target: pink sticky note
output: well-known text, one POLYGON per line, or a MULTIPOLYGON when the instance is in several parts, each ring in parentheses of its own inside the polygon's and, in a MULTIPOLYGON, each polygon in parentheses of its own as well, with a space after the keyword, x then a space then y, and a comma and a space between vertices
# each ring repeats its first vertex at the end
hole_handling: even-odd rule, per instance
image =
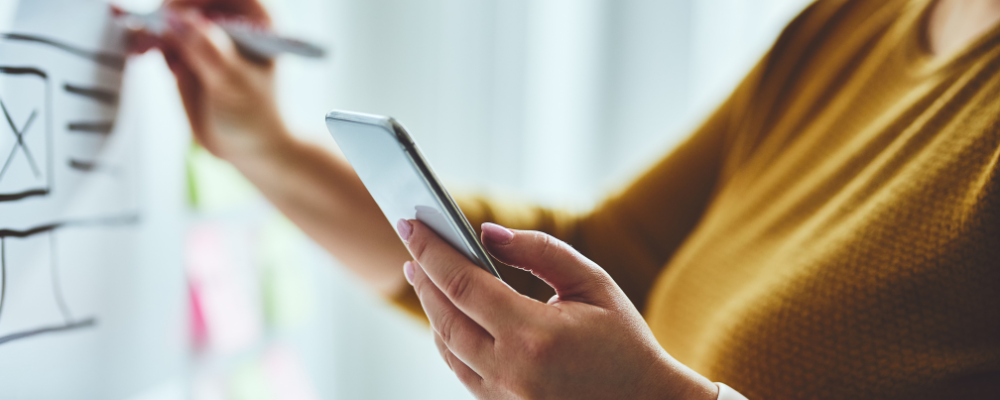
POLYGON ((192 344, 196 350, 203 350, 208 344, 208 329, 204 314, 200 291, 201 290, 196 284, 189 281, 188 285, 189 295, 189 325, 192 344))
POLYGON ((252 266, 240 266, 233 260, 242 258, 232 253, 236 251, 245 251, 247 249, 229 245, 226 230, 218 224, 204 223, 196 226, 190 231, 187 240, 186 264, 191 287, 196 290, 192 293, 197 296, 198 303, 211 349, 223 352, 233 352, 249 347, 258 341, 262 335, 262 315, 257 302, 253 301, 256 287, 256 278, 252 266))

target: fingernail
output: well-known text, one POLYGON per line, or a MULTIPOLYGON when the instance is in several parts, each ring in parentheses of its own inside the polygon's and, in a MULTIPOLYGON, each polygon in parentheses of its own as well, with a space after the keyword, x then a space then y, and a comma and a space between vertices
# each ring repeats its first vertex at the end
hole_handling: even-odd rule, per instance
POLYGON ((403 267, 404 273, 404 275, 406 279, 409 284, 413 285, 414 267, 412 262, 408 261, 406 262, 405 262, 403 267))
POLYGON ((485 239, 497 244, 507 244, 511 242, 515 234, 510 230, 500 225, 488 222, 482 224, 481 228, 485 239))
POLYGON ((397 229, 398 233, 404 242, 408 240, 412 233, 412 225, 408 221, 404 219, 400 219, 397 223, 397 229))

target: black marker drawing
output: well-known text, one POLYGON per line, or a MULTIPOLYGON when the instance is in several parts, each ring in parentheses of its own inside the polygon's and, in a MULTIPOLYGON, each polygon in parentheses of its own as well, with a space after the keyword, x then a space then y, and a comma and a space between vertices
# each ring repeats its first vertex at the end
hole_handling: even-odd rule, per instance
MULTIPOLYGON (((91 317, 78 320, 73 319, 65 302, 58 279, 57 262, 53 258, 52 267, 53 280, 52 280, 54 295, 59 306, 64 319, 64 323, 52 325, 42 326, 37 328, 20 331, 5 335, 0 336, 0 345, 16 340, 43 334, 84 328, 96 325, 96 318, 91 317)), ((6 237, 0 237, 0 279, 3 279, 0 283, 0 316, 2 316, 3 306, 6 289, 6 237)), ((49 232, 51 246, 55 246, 55 238, 54 231, 49 232)), ((52 249, 53 256, 57 252, 52 249)))
POLYGON ((23 152, 35 176, 39 177, 41 173, 33 156, 30 149, 24 142, 24 136, 31 126, 38 114, 38 110, 33 110, 25 123, 19 128, 12 118, 1 98, 0 101, 0 106, 13 134, 15 135, 16 139, 15 143, 2 168, 0 168, 0 179, 7 170, 19 150, 23 152))
POLYGON ((124 169, 116 165, 109 165, 102 162, 81 160, 70 158, 67 163, 70 169, 82 173, 101 173, 116 179, 121 179, 125 174, 124 169))
MULTIPOLYGON (((125 63, 124 51, 109 51, 120 47, 115 35, 121 33, 109 29, 105 22, 95 22, 94 26, 104 26, 102 35, 92 35, 94 31, 79 36, 51 23, 40 25, 25 24, 17 28, 18 32, 0 33, 0 114, 0 202, 0 345, 45 334, 97 327, 97 315, 78 315, 83 306, 75 291, 63 292, 62 266, 74 267, 73 272, 87 266, 88 252, 84 258, 69 258, 59 242, 76 237, 59 233, 67 229, 103 229, 133 226, 139 222, 137 214, 124 214, 107 218, 70 220, 36 225, 25 229, 8 229, 8 223, 36 224, 40 221, 25 222, 24 216, 49 221, 62 213, 63 204, 73 204, 73 184, 79 181, 80 172, 117 174, 125 169, 118 165, 105 165, 98 151, 112 133, 119 101, 118 89, 125 63), (74 44, 78 39, 95 45, 94 51, 74 44), (13 213, 7 213, 7 207, 22 214, 20 219, 13 213), (58 38, 47 34, 63 32, 58 38)), ((24 0, 20 6, 38 6, 37 2, 24 0)), ((86 234, 84 240, 101 240, 86 234)))
POLYGON ((23 230, 0 229, 0 326, 2 326, 5 301, 8 284, 7 267, 7 254, 8 242, 14 239, 23 239, 48 233, 49 241, 51 284, 52 294, 62 316, 63 322, 19 331, 0 336, 0 345, 16 340, 48 333, 71 330, 95 326, 97 322, 96 317, 75 318, 72 313, 63 293, 59 279, 58 245, 56 235, 58 230, 69 228, 99 227, 108 228, 136 224, 140 220, 136 214, 125 215, 94 219, 65 221, 42 225, 23 230))
MULTIPOLYGON (((4 122, 0 122, 0 131, 9 130, 13 141, 10 150, 0 149, 0 156, 4 159, 0 172, 0 202, 21 200, 30 197, 47 195, 51 190, 53 178, 51 165, 52 135, 50 128, 51 102, 49 95, 49 75, 38 68, 28 67, 0 66, 0 77, 12 84, 17 80, 28 87, 33 86, 30 81, 37 81, 39 93, 24 93, 29 99, 32 94, 40 99, 26 115, 15 115, 11 109, 13 99, 0 98, 4 122), (4 182, 13 179, 9 175, 11 167, 22 158, 30 169, 34 179, 21 179, 27 183, 11 186, 4 182), (40 139, 44 148, 33 148, 26 139, 40 139)), ((25 99, 18 99, 22 104, 25 99)))
POLYGON ((63 86, 65 92, 81 96, 112 106, 118 105, 118 95, 116 91, 98 88, 93 88, 80 86, 68 83, 63 86))
POLYGON ((70 159, 68 163, 69 167, 75 170, 87 172, 93 171, 98 168, 95 162, 82 161, 74 159, 70 159))
POLYGON ((124 69, 125 61, 125 57, 117 54, 89 51, 57 40, 36 35, 23 34, 17 33, 6 33, 1 35, 5 40, 18 41, 47 45, 67 52, 74 55, 93 61, 106 67, 120 71, 124 69))
POLYGON ((113 122, 109 121, 101 121, 97 122, 71 122, 67 124, 67 130, 71 132, 86 133, 101 134, 106 135, 111 133, 113 129, 113 122))

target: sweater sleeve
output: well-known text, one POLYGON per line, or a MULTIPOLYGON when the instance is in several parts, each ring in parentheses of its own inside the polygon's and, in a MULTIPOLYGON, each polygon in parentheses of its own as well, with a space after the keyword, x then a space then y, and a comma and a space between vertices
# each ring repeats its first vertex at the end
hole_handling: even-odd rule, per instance
MULTIPOLYGON (((606 270, 642 313, 646 299, 656 277, 698 222, 706 209, 717 183, 727 175, 725 171, 733 167, 731 160, 727 160, 740 111, 749 101, 767 61, 766 56, 736 90, 694 133, 671 152, 619 192, 609 197, 591 211, 578 214, 526 204, 481 197, 461 197, 455 199, 477 233, 482 222, 492 222, 514 229, 542 231, 568 243, 606 270)), ((518 292, 541 301, 547 301, 555 292, 528 272, 498 264, 502 278, 518 292)), ((408 285, 391 298, 392 302, 423 318, 419 299, 408 285)))
MULTIPOLYGON (((725 104, 697 132, 622 191, 608 198, 590 212, 578 214, 526 204, 481 197, 460 197, 455 200, 477 232, 483 222, 492 222, 514 229, 543 231, 566 242, 605 269, 639 309, 643 310, 646 296, 659 272, 695 225, 706 207, 720 169, 720 154, 723 140, 725 104)), ((518 292, 541 301, 547 301, 555 292, 543 282, 527 272, 498 264, 502 278, 518 292)), ((393 302, 412 313, 423 316, 419 300, 410 286, 392 297, 393 302)))

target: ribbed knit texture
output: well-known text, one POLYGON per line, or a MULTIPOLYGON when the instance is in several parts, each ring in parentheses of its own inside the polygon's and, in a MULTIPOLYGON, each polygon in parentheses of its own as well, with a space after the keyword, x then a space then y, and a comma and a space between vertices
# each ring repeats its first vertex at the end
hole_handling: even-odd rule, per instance
MULTIPOLYGON (((635 182, 591 212, 581 215, 479 199, 465 199, 460 203, 474 225, 490 220, 516 228, 545 230, 570 243, 607 270, 642 311, 662 346, 673 356, 712 380, 726 383, 751 399, 915 399, 1000 398, 1000 35, 996 28, 954 56, 934 57, 927 52, 925 29, 930 0, 819 0, 789 25, 770 51, 731 96, 693 136, 635 182)), ((552 292, 530 276, 512 269, 501 272, 514 289, 544 300, 552 292)), ((411 290, 396 299, 411 310, 420 310, 411 290)))

